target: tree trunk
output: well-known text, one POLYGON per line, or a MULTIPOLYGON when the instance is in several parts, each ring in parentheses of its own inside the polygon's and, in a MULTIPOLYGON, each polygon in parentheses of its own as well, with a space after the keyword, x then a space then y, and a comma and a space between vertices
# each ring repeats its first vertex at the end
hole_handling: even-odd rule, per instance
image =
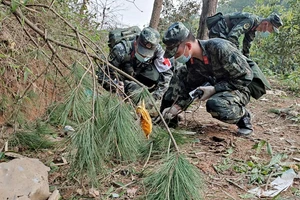
POLYGON ((199 28, 197 32, 197 38, 202 39, 208 39, 208 31, 206 23, 206 18, 215 14, 216 12, 216 11, 218 0, 202 0, 202 10, 199 23, 199 28))
POLYGON ((158 28, 159 21, 160 17, 160 15, 162 8, 163 0, 155 0, 154 3, 153 7, 152 14, 150 22, 150 27, 156 29, 158 28))

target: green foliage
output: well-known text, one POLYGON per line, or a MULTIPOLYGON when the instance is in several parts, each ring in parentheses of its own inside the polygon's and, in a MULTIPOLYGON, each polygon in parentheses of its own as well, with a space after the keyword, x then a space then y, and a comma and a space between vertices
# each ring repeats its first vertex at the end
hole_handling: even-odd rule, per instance
POLYGON ((76 132, 70 135, 71 140, 71 144, 69 150, 72 156, 71 169, 71 175, 82 175, 87 174, 91 181, 95 184, 97 184, 97 178, 98 173, 102 172, 104 167, 103 164, 103 155, 100 148, 101 144, 101 138, 96 129, 94 121, 91 117, 90 119, 80 124, 76 128, 76 132))
POLYGON ((21 130, 15 133, 13 137, 10 140, 10 144, 14 146, 19 145, 23 147, 28 148, 32 150, 45 149, 50 148, 52 147, 54 143, 49 141, 50 140, 44 136, 54 134, 55 130, 44 122, 37 121, 36 123, 27 125, 21 130))
POLYGON ((102 107, 103 119, 103 123, 101 129, 99 126, 99 131, 102 136, 102 138, 104 154, 109 158, 116 158, 127 161, 134 161, 138 157, 140 145, 142 145, 144 140, 144 136, 142 131, 140 127, 134 119, 132 112, 134 112, 130 106, 124 102, 120 100, 113 95, 109 94, 108 96, 103 96, 102 107))
MULTIPOLYGON (((246 173, 249 177, 249 183, 253 184, 254 183, 262 184, 266 182, 266 181, 269 175, 275 171, 276 171, 276 167, 275 167, 281 160, 286 158, 288 156, 284 154, 276 154, 276 155, 272 157, 269 163, 264 163, 250 160, 245 163, 241 163, 237 165, 233 166, 233 170, 234 170, 239 173, 246 173)), ((279 172, 277 175, 280 174, 279 172)))
MULTIPOLYGON (((170 140, 170 136, 166 130, 159 126, 153 126, 153 130, 150 136, 150 138, 147 144, 148 145, 141 146, 141 150, 140 151, 142 155, 143 158, 146 158, 149 153, 149 151, 151 144, 153 145, 152 150, 152 156, 156 156, 157 155, 159 159, 166 155, 170 151, 174 151, 173 145, 170 140), (166 148, 170 145, 170 149, 166 148)), ((177 144, 180 145, 185 143, 189 141, 189 139, 183 136, 185 135, 181 134, 179 130, 174 130, 173 129, 172 134, 177 144)))
POLYGON ((252 148, 252 149, 256 149, 256 152, 257 154, 260 153, 260 152, 264 145, 268 146, 267 147, 266 150, 269 155, 272 156, 273 153, 272 148, 269 142, 265 141, 266 140, 261 140, 261 141, 255 144, 252 148))
POLYGON ((157 167, 150 175, 145 178, 144 182, 148 190, 147 193, 147 199, 150 200, 198 200, 203 199, 201 193, 201 187, 204 183, 198 169, 194 166, 182 155, 176 152, 172 154, 164 160, 163 159, 161 166, 157 167))
POLYGON ((20 4, 20 0, 12 0, 11 3, 11 11, 14 12, 15 12, 18 7, 20 4))
POLYGON ((242 12, 244 8, 248 6, 250 7, 254 5, 255 4, 255 0, 220 0, 218 3, 217 12, 222 12, 223 14, 235 12, 242 12))
POLYGON ((300 8, 299 2, 296 0, 289 0, 281 1, 272 0, 268 1, 257 1, 255 6, 245 9, 245 11, 252 12, 262 17, 267 17, 270 13, 275 11, 280 14, 284 25, 280 29, 280 34, 273 34, 267 38, 256 38, 251 48, 251 56, 255 62, 257 62, 261 69, 269 69, 275 74, 282 74, 286 75, 282 78, 286 79, 291 89, 296 90, 299 88, 299 84, 300 58, 299 54, 300 38, 300 29, 299 25, 300 21, 300 13, 298 12, 300 8))
POLYGON ((223 159, 223 161, 217 165, 214 166, 215 169, 220 173, 225 171, 231 168, 233 164, 232 160, 230 158, 227 158, 223 159))
POLYGON ((164 31, 173 23, 177 21, 180 21, 189 25, 196 24, 194 28, 193 26, 193 30, 197 30, 197 28, 199 21, 199 15, 200 15, 199 11, 201 7, 201 5, 199 1, 193 0, 188 0, 186 1, 181 1, 178 6, 174 6, 173 2, 168 1, 164 1, 163 4, 162 16, 160 19, 159 27, 158 30, 162 30, 164 31))
POLYGON ((0 152, 0 160, 1 160, 5 157, 5 153, 4 152, 0 152))

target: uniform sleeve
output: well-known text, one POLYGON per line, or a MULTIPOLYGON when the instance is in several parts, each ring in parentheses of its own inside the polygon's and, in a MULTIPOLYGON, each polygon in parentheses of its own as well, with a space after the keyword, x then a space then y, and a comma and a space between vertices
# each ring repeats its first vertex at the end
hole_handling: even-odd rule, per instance
POLYGON ((171 69, 168 70, 160 73, 160 76, 159 81, 157 85, 158 86, 156 90, 152 93, 159 99, 161 99, 163 95, 167 90, 169 86, 170 81, 172 77, 173 73, 171 69))
POLYGON ((197 79, 196 82, 195 82, 188 78, 189 73, 186 66, 184 65, 174 70, 174 73, 172 78, 170 84, 169 88, 165 95, 167 98, 176 104, 180 106, 182 109, 186 110, 192 101, 192 99, 189 94, 191 91, 202 85, 209 80, 205 77, 200 74, 197 75, 197 79))
POLYGON ((253 73, 248 63, 247 62, 247 58, 244 56, 242 54, 238 49, 227 43, 227 44, 223 43, 225 44, 218 49, 219 55, 219 59, 221 63, 221 65, 227 73, 228 77, 224 80, 215 84, 215 88, 216 92, 228 91, 237 90, 243 91, 248 90, 247 87, 251 82, 253 78, 253 73))
POLYGON ((109 55, 108 61, 113 65, 118 68, 120 68, 121 65, 124 59, 126 54, 126 50, 123 44, 122 43, 118 43, 118 44, 114 46, 109 55))
POLYGON ((228 40, 232 42, 239 47, 239 44, 237 42, 239 41, 239 37, 243 34, 244 34, 249 31, 250 31, 254 23, 253 19, 249 18, 248 18, 241 21, 232 28, 229 33, 227 37, 228 40))
POLYGON ((164 51, 160 45, 158 45, 157 48, 155 56, 154 64, 160 75, 159 81, 157 85, 157 89, 155 90, 153 94, 159 99, 161 99, 163 95, 167 90, 169 86, 170 81, 173 75, 173 73, 171 69, 172 67, 171 63, 169 59, 163 57, 164 53, 164 51))
POLYGON ((243 40, 243 51, 242 49, 243 55, 244 55, 249 58, 250 54, 251 43, 254 39, 255 37, 255 33, 254 31, 252 32, 252 31, 247 34, 245 34, 245 36, 243 40))

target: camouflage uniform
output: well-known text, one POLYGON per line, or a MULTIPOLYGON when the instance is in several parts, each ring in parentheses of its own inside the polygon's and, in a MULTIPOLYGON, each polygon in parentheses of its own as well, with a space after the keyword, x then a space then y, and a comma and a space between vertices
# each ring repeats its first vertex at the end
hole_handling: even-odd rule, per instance
MULTIPOLYGON (((169 60, 163 57, 164 51, 159 43, 155 46, 150 59, 146 62, 141 62, 136 58, 135 53, 136 53, 134 45, 139 41, 137 37, 134 41, 123 41, 117 44, 113 47, 109 56, 109 62, 116 67, 122 70, 136 79, 140 82, 148 87, 150 92, 153 92, 153 97, 157 100, 161 99, 163 95, 167 89, 169 85, 170 80, 172 76, 171 64, 169 60)), ((137 89, 141 87, 138 84, 123 77, 121 78, 124 82, 125 93, 130 94, 137 89)))
POLYGON ((215 118, 224 122, 236 124, 245 113, 246 112, 245 107, 248 103, 250 99, 250 92, 247 86, 250 84, 253 78, 253 73, 249 64, 256 64, 242 55, 236 47, 231 43, 225 40, 214 38, 216 39, 204 40, 198 40, 199 44, 203 50, 203 56, 207 58, 205 62, 192 57, 186 64, 186 68, 180 68, 172 78, 169 89, 164 96, 161 110, 171 105, 176 101, 176 104, 182 108, 186 108, 191 103, 191 99, 188 93, 208 81, 215 87, 216 93, 207 100, 206 107, 207 111, 215 118))
POLYGON ((242 51, 245 56, 249 58, 249 55, 251 44, 255 37, 256 28, 260 24, 262 20, 269 20, 273 26, 275 32, 278 32, 277 28, 281 26, 282 22, 280 18, 277 14, 273 13, 267 18, 261 18, 253 14, 245 12, 236 12, 223 16, 222 13, 217 13, 216 15, 207 18, 207 25, 209 29, 209 38, 217 38, 215 37, 226 39, 232 42, 239 48, 239 37, 244 33, 243 46, 242 51))
POLYGON ((243 48, 242 51, 245 56, 249 57, 249 50, 250 52, 251 42, 254 40, 255 36, 255 28, 260 24, 261 20, 258 16, 248 13, 244 12, 241 12, 237 13, 233 13, 223 17, 209 30, 209 38, 213 38, 217 37, 221 38, 226 39, 232 42, 238 47, 239 47, 239 42, 238 40, 241 35, 244 34, 243 44, 243 48), (228 16, 228 22, 230 22, 230 24, 226 23, 226 18, 224 18, 228 16))

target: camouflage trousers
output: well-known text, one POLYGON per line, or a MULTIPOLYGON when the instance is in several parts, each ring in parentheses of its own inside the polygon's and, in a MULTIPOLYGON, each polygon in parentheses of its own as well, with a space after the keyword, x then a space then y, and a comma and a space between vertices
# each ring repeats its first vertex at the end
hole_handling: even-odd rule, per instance
MULTIPOLYGON (((246 112, 245 106, 249 103, 250 99, 250 94, 247 92, 241 92, 236 90, 234 91, 227 91, 219 92, 213 95, 207 100, 206 105, 206 110, 210 113, 212 117, 226 123, 235 124, 243 117, 246 112)), ((192 83, 185 82, 187 75, 187 70, 183 68, 178 70, 176 74, 174 73, 168 89, 166 93, 164 94, 160 110, 162 112, 165 108, 170 107, 175 103, 179 105, 186 110, 192 101, 188 93, 192 90, 190 89, 194 87, 192 83)))

